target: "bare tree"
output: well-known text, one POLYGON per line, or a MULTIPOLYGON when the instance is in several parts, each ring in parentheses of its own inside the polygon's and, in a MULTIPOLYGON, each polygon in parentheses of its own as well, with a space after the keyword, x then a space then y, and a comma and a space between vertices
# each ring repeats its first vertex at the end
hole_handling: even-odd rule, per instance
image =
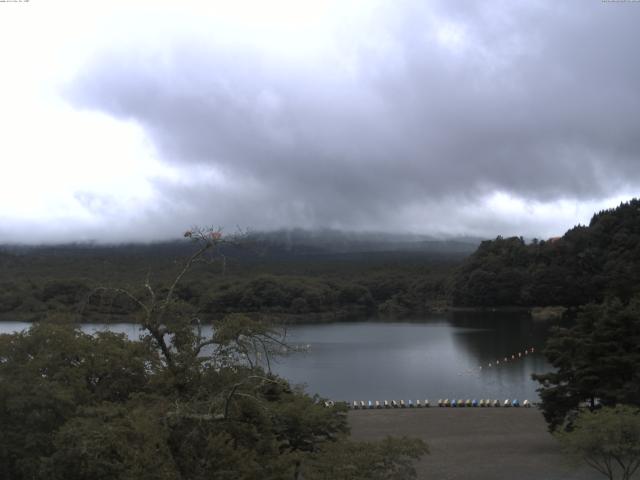
MULTIPOLYGON (((189 378, 185 371, 205 365, 214 368, 236 368, 240 366, 252 369, 265 369, 270 374, 272 357, 292 349, 285 341, 286 330, 274 327, 267 322, 254 320, 243 315, 229 315, 219 321, 207 323, 183 301, 178 298, 177 289, 192 268, 198 263, 212 264, 224 257, 223 246, 241 245, 246 234, 224 235, 221 228, 206 228, 194 227, 184 232, 184 237, 194 243, 195 249, 186 259, 168 285, 163 288, 153 285, 148 274, 140 293, 134 293, 131 289, 115 287, 98 287, 93 293, 102 293, 126 297, 139 308, 138 320, 143 331, 142 339, 149 342, 160 352, 162 361, 166 368, 182 381, 189 378)), ((231 387, 229 399, 239 394, 239 387, 248 383, 244 381, 239 385, 231 387)), ((251 380, 265 381, 266 376, 252 375, 251 380)))

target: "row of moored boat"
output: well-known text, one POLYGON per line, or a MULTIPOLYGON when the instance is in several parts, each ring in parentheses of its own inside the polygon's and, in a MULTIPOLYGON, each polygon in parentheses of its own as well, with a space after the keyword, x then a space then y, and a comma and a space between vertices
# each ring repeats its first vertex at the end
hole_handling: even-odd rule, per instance
MULTIPOLYGON (((500 407, 531 407, 531 403, 526 399, 521 403, 516 399, 506 399, 502 402, 496 399, 493 400, 489 399, 469 399, 465 400, 461 399, 438 399, 437 406, 443 408, 460 408, 491 407, 495 408, 500 407)), ((353 409, 370 409, 393 408, 427 408, 431 406, 430 401, 427 399, 424 400, 408 401, 401 400, 367 401, 354 401, 347 405, 353 409)), ((334 405, 333 401, 328 401, 324 404, 329 407, 334 405)))

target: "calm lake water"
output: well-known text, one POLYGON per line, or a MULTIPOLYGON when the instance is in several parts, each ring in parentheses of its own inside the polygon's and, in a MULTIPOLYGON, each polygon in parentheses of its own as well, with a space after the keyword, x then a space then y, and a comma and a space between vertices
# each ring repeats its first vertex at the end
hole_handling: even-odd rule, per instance
MULTIPOLYGON (((548 325, 517 314, 479 313, 457 313, 405 321, 388 322, 366 321, 343 323, 297 325, 287 327, 287 342, 308 346, 307 351, 292 354, 278 359, 272 366, 274 371, 296 384, 305 384, 308 392, 337 400, 429 399, 433 401, 439 398, 512 398, 537 400, 536 383, 531 380, 531 374, 545 372, 551 369, 540 352, 548 331, 548 325), (524 351, 533 347, 535 352, 524 355, 524 351)), ((125 334, 134 339, 138 337, 139 331, 137 324, 84 324, 83 331, 92 332, 108 328, 125 334)), ((0 334, 29 328, 26 322, 0 322, 0 334)))

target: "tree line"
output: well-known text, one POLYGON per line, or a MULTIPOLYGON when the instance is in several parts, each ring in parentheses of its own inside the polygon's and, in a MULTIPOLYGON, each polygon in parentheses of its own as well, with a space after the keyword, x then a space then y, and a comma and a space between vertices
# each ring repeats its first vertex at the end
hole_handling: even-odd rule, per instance
POLYGON ((527 244, 522 237, 503 238, 482 242, 478 249, 458 267, 452 276, 450 298, 452 305, 493 307, 502 306, 537 306, 558 305, 574 307, 591 303, 599 303, 608 298, 618 298, 625 302, 640 292, 640 200, 634 199, 613 209, 601 211, 593 216, 588 226, 577 226, 569 230, 561 237, 544 240, 534 240, 527 244))
MULTIPOLYGON (((381 252, 295 256, 241 255, 233 251, 223 262, 216 256, 211 262, 194 264, 191 274, 176 290, 176 295, 205 316, 220 317, 230 313, 267 314, 289 319, 316 317, 336 320, 348 315, 405 314, 430 311, 447 305, 447 279, 453 267, 459 263, 460 256, 423 254, 414 252, 381 252)), ((83 249, 71 248, 58 252, 0 253, 0 316, 10 319, 37 319, 60 312, 69 312, 86 321, 121 321, 134 315, 139 307, 127 297, 93 293, 97 287, 107 285, 125 285, 138 293, 143 289, 139 280, 148 276, 162 288, 167 288, 180 263, 178 252, 148 246, 135 250, 83 249)))

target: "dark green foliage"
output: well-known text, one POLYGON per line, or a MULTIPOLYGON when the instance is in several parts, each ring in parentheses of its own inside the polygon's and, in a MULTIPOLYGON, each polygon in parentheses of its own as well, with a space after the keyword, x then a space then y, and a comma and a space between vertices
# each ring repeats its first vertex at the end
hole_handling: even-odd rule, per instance
POLYGON ((544 349, 544 354, 555 368, 554 372, 533 376, 542 386, 539 390, 544 414, 551 430, 570 424, 582 403, 594 408, 598 402, 603 405, 613 406, 619 403, 640 406, 640 296, 625 305, 616 299, 601 305, 587 305, 579 314, 575 325, 570 328, 555 327, 544 349))
POLYGON ((625 480, 630 480, 640 466, 640 411, 636 408, 622 405, 615 407, 606 407, 594 412, 586 410, 581 411, 575 420, 571 431, 560 431, 555 434, 565 451, 581 460, 611 480, 618 478, 625 480))
MULTIPOLYGON (((382 252, 304 255, 282 254, 276 258, 243 251, 228 255, 224 274, 219 258, 193 265, 188 279, 178 285, 175 292, 177 298, 199 310, 201 315, 218 318, 232 312, 276 314, 293 317, 307 315, 325 316, 334 319, 346 314, 373 314, 392 310, 404 314, 428 311, 447 303, 446 278, 463 255, 431 254, 416 252, 382 252)), ((156 290, 166 289, 181 267, 182 261, 175 258, 193 252, 189 248, 160 244, 116 247, 95 247, 66 246, 35 249, 13 254, 3 254, 4 268, 0 269, 0 314, 9 319, 36 319, 54 311, 81 314, 84 321, 125 321, 140 313, 140 307, 128 297, 95 288, 116 285, 133 287, 128 289, 137 295, 144 293, 139 283, 153 272, 149 280, 156 290)))
POLYGON ((174 479, 176 471, 171 452, 168 446, 168 431, 163 424, 161 412, 148 409, 152 402, 146 401, 145 405, 137 404, 102 404, 81 409, 54 434, 53 453, 50 457, 41 460, 41 470, 36 475, 62 480, 77 479, 144 479, 153 480, 174 479))
MULTIPOLYGON (((292 478, 304 468, 305 478, 318 478, 329 467, 346 472, 354 462, 363 468, 371 462, 384 462, 375 469, 377 475, 352 478, 411 478, 411 460, 419 456, 425 447, 408 441, 387 440, 387 444, 356 444, 349 441, 344 407, 325 408, 319 398, 312 398, 256 366, 252 367, 233 362, 229 354, 244 350, 239 342, 267 334, 265 326, 237 316, 227 320, 216 335, 214 355, 195 360, 190 354, 179 355, 175 350, 171 369, 152 342, 127 341, 123 336, 107 333, 90 336, 67 324, 36 323, 28 332, 0 336, 0 477, 15 480, 30 479, 231 479, 273 479, 292 478), (347 456, 336 456, 335 452, 352 452, 347 456)), ((185 342, 182 350, 190 350, 185 342)))
POLYGON ((32 478, 41 466, 39 460, 53 454, 56 431, 76 415, 78 409, 104 401, 119 402, 126 400, 132 392, 145 391, 155 359, 142 345, 129 342, 122 336, 110 333, 102 333, 93 337, 85 334, 70 326, 47 324, 36 324, 27 332, 0 336, 0 423, 2 427, 0 438, 0 464, 4 474, 3 478, 32 478))
MULTIPOLYGON (((151 479, 170 480, 230 479, 298 479, 303 469, 307 478, 320 478, 327 461, 340 472, 348 470, 356 459, 363 466, 375 461, 375 478, 414 478, 410 461, 425 452, 421 441, 389 440, 383 445, 350 443, 344 406, 327 408, 320 399, 291 388, 287 382, 271 374, 268 359, 286 346, 272 325, 236 313, 208 325, 195 315, 188 289, 180 288, 182 277, 204 256, 224 241, 219 231, 197 230, 188 234, 198 241, 198 249, 187 259, 168 287, 154 287, 147 281, 142 289, 102 288, 114 298, 125 297, 136 306, 134 312, 143 332, 139 341, 128 341, 124 336, 109 333, 85 334, 59 314, 50 315, 57 321, 37 322, 27 331, 0 337, 0 477, 15 480, 151 479), (350 456, 322 455, 331 451, 350 451, 350 456)), ((254 291, 284 299, 288 292, 269 277, 257 280, 254 291)), ((77 284, 58 282, 49 287, 50 299, 75 293, 77 284)), ((362 287, 347 291, 358 299, 363 295, 362 287)))
POLYGON ((522 238, 504 238, 483 242, 475 253, 467 259, 453 276, 452 303, 457 306, 539 306, 554 305, 577 306, 592 302, 599 302, 608 297, 617 297, 626 301, 640 292, 640 200, 634 199, 615 208, 594 215, 588 227, 578 226, 566 232, 563 237, 544 241, 534 241, 526 246, 522 238))
POLYGON ((48 302, 54 300, 65 305, 73 305, 79 303, 89 292, 90 288, 83 282, 79 280, 51 280, 44 284, 40 295, 40 299, 45 302, 48 302))
POLYGON ((1 285, 0 286, 0 313, 9 312, 13 311, 17 309, 22 305, 23 301, 20 290, 14 284, 10 283, 6 283, 1 285))
POLYGON ((527 283, 527 274, 528 252, 523 239, 514 237, 506 239, 499 237, 494 241, 483 241, 477 251, 465 261, 458 271, 454 279, 452 295, 453 305, 495 306, 510 305, 519 305, 521 297, 527 283))
POLYGON ((267 312, 285 312, 292 309, 296 310, 305 309, 309 312, 325 311, 336 304, 337 292, 324 282, 314 279, 295 277, 261 275, 255 278, 238 281, 231 285, 227 285, 223 290, 219 291, 214 290, 207 294, 203 301, 204 303, 203 310, 210 313, 235 311, 254 312, 260 311, 267 312))

